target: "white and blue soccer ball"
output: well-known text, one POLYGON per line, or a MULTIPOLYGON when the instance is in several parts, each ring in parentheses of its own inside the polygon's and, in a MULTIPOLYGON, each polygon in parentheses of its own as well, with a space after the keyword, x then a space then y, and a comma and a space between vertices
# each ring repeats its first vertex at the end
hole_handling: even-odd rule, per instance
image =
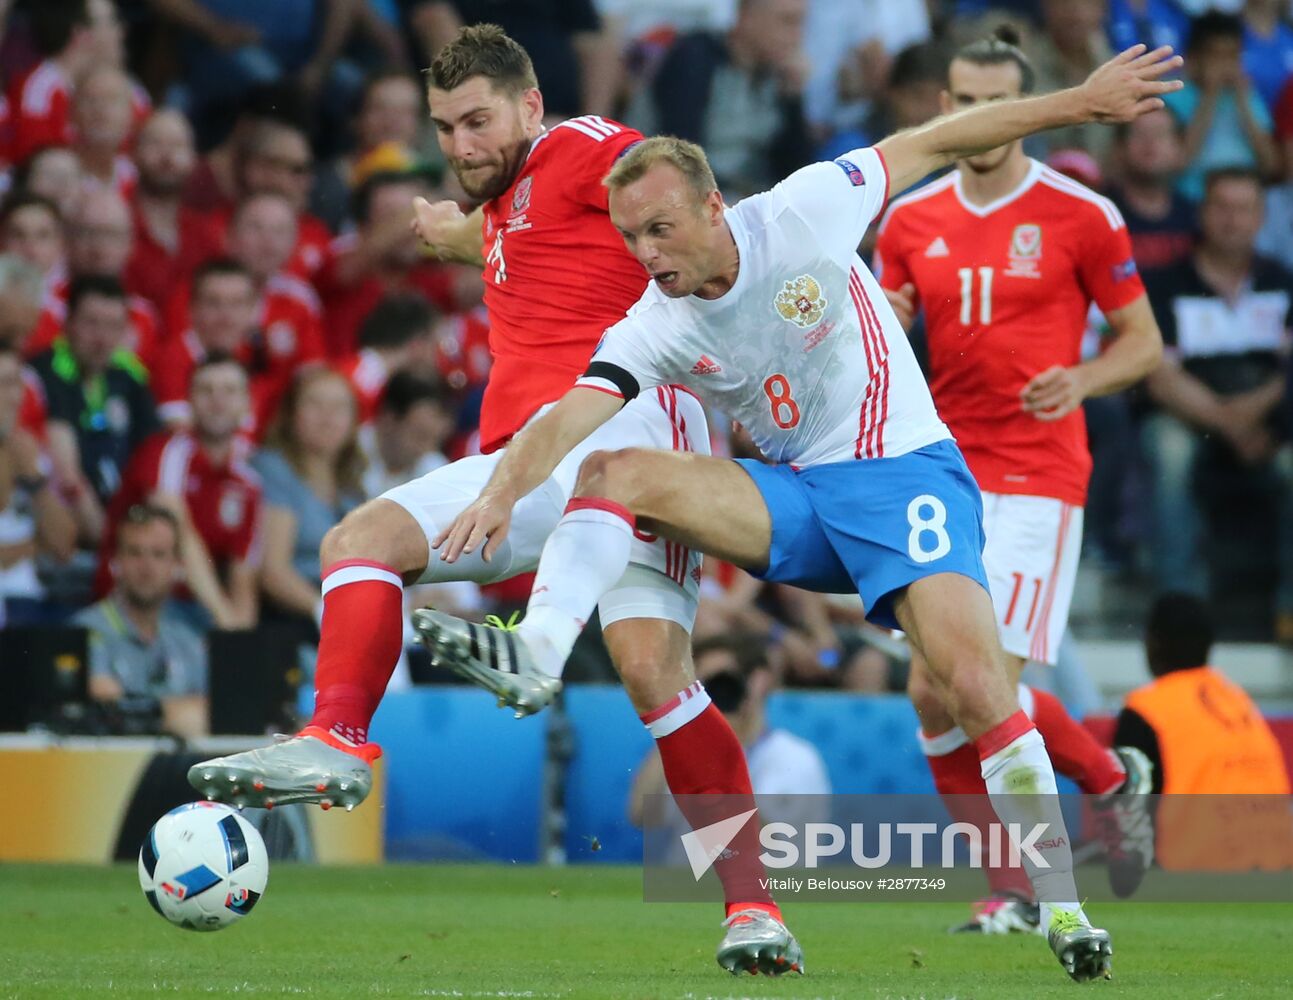
POLYGON ((150 830, 141 848, 138 865, 139 882, 149 903, 160 915, 182 928, 199 931, 214 931, 228 926, 247 916, 263 894, 268 880, 268 856, 260 833, 234 809, 219 803, 199 801, 182 805, 162 816, 150 830))

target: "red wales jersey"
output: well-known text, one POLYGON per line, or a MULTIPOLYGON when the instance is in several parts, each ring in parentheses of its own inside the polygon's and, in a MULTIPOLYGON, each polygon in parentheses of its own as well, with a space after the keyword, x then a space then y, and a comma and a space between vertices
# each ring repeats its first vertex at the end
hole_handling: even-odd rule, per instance
MULTIPOLYGON (((9 108, 12 162, 21 163, 42 147, 52 145, 69 145, 76 137, 71 121, 71 109, 73 84, 60 64, 52 57, 39 64, 13 87, 9 96, 9 108)), ((138 127, 151 111, 151 102, 146 91, 136 82, 131 80, 131 101, 134 126, 138 127)))
POLYGON ((538 137, 511 188, 484 205, 485 302, 489 315, 493 366, 482 404, 481 447, 486 453, 503 445, 539 408, 563 395, 583 372, 605 330, 621 319, 646 289, 647 273, 627 251, 608 215, 607 192, 601 180, 625 149, 643 138, 639 132, 595 115, 566 120, 538 137))
POLYGON ((1030 379, 1052 366, 1076 366, 1091 302, 1107 313, 1126 306, 1144 294, 1122 217, 1110 201, 1034 160, 1022 184, 1010 194, 987 206, 972 206, 962 195, 959 172, 953 172, 894 202, 880 226, 875 268, 886 290, 913 283, 926 318, 932 393, 940 415, 952 431, 980 487, 989 492, 1043 496, 1084 507, 1091 466, 1084 415, 1080 409, 1057 422, 1041 421, 1023 410, 1020 393, 1030 379))
MULTIPOLYGON (((317 297, 306 282, 282 273, 269 280, 262 295, 257 327, 234 354, 247 370, 250 380, 253 412, 252 425, 257 435, 265 430, 296 371, 304 365, 324 358, 317 297)), ((160 417, 167 422, 189 419, 188 386, 193 370, 207 353, 192 327, 178 326, 186 332, 170 338, 157 350, 150 372, 150 384, 160 417)), ((170 310, 174 322, 187 322, 188 286, 178 292, 170 310)))
POLYGON ((109 506, 96 589, 101 594, 111 588, 110 561, 115 551, 116 529, 132 504, 143 503, 157 491, 182 497, 194 527, 221 575, 235 561, 259 566, 261 542, 260 531, 261 489, 260 478, 247 462, 254 447, 242 438, 234 439, 230 456, 221 464, 213 463, 192 434, 184 430, 158 433, 141 443, 123 474, 122 484, 109 506))
POLYGON ((31 73, 13 88, 10 95, 12 140, 11 153, 13 163, 21 163, 37 150, 47 145, 68 145, 72 139, 70 124, 71 82, 59 64, 54 59, 46 59, 34 68, 31 73))

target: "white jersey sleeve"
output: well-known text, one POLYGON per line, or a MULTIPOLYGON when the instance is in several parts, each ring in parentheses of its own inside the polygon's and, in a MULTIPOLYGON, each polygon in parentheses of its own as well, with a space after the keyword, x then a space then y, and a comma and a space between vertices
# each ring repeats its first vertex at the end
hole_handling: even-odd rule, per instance
POLYGON ((644 390, 673 381, 667 352, 663 350, 659 331, 651 331, 650 324, 643 322, 642 313, 658 313, 660 310, 641 310, 636 306, 625 318, 607 329, 594 353, 587 370, 576 382, 577 387, 591 388, 621 397, 627 403, 644 390))
POLYGON ((853 149, 834 160, 814 163, 795 172, 773 188, 771 193, 780 199, 812 229, 829 253, 843 257, 856 251, 872 221, 883 212, 888 196, 889 178, 882 156, 873 146, 853 149))

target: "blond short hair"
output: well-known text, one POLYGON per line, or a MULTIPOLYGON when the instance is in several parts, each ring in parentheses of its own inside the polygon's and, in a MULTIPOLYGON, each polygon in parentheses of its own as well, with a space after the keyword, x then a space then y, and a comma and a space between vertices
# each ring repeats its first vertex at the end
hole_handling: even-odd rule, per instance
POLYGON ((670 165, 680 172, 700 203, 718 188, 714 175, 702 148, 697 144, 671 136, 659 136, 643 140, 632 147, 617 160, 602 182, 610 191, 619 190, 639 180, 654 166, 662 163, 670 165))

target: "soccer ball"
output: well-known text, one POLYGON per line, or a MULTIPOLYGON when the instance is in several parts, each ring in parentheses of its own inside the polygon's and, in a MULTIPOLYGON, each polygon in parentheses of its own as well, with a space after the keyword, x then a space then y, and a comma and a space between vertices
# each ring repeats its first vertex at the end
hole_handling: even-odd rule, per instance
POLYGON ((180 927, 198 931, 217 931, 247 916, 264 892, 268 876, 268 856, 260 833, 232 808, 218 803, 199 801, 180 806, 161 817, 149 832, 141 848, 138 864, 139 881, 148 901, 159 914, 180 927))

